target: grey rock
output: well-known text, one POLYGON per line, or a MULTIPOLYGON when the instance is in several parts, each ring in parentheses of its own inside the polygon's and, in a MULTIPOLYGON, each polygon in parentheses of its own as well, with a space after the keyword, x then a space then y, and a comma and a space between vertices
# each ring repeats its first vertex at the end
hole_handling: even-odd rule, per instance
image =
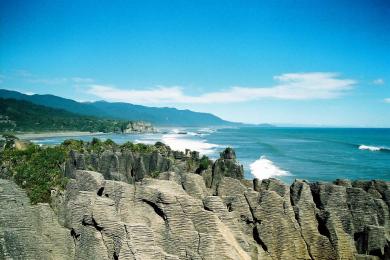
POLYGON ((207 187, 203 176, 189 172, 179 172, 165 171, 158 174, 156 178, 148 178, 147 172, 159 166, 146 162, 145 156, 133 155, 130 166, 123 163, 120 154, 107 153, 106 158, 118 157, 118 165, 111 161, 101 169, 111 168, 109 178, 112 178, 112 168, 124 170, 127 166, 142 172, 134 167, 139 159, 146 175, 138 181, 126 182, 103 178, 105 174, 86 170, 73 170, 74 179, 69 181, 65 191, 52 191, 52 205, 44 204, 30 205, 26 193, 10 180, 0 180, 0 259, 233 259, 389 259, 389 210, 386 198, 389 185, 385 182, 357 182, 311 183, 297 179, 290 187, 275 179, 256 181, 252 185, 237 178, 222 176, 215 190, 207 187))
POLYGON ((55 214, 48 204, 40 204, 32 206, 24 191, 11 181, 0 179, 0 259, 73 259, 75 249, 75 245, 70 230, 61 226, 58 222, 55 214))
POLYGON ((212 189, 216 191, 217 188, 219 184, 223 177, 229 177, 237 179, 243 179, 244 177, 244 173, 243 166, 239 164, 236 158, 234 150, 230 148, 226 148, 221 154, 220 158, 214 162, 212 169, 212 180, 211 185, 212 189))
POLYGON ((124 151, 114 151, 106 150, 100 154, 94 153, 79 153, 75 151, 71 151, 65 166, 65 175, 71 178, 75 178, 75 170, 93 170, 102 173, 105 179, 123 181, 128 183, 132 183, 135 181, 139 181, 155 172, 162 172, 172 170, 173 168, 172 160, 167 155, 156 152, 150 153, 139 153, 126 150, 124 151))
POLYGON ((125 133, 156 133, 157 131, 153 126, 151 123, 140 121, 131 121, 126 127, 123 131, 125 133))
POLYGON ((234 160, 236 159, 236 155, 234 150, 231 148, 230 147, 226 148, 222 153, 221 151, 220 157, 223 159, 230 159, 234 160))

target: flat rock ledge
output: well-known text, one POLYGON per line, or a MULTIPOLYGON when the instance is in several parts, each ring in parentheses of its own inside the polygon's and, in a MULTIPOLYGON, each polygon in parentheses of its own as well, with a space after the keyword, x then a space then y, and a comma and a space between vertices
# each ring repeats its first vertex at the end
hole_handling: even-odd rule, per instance
MULTIPOLYGON (((353 182, 339 180, 332 183, 311 183, 297 179, 290 187, 275 179, 246 181, 220 175, 219 184, 207 189, 202 175, 188 173, 162 172, 156 179, 148 178, 129 184, 121 181, 107 180, 100 173, 78 169, 64 192, 53 191, 51 205, 45 204, 31 205, 24 191, 11 181, 0 179, 0 259, 164 259, 168 260, 189 259, 390 259, 390 219, 389 215, 390 197, 390 183, 381 181, 353 182)), ((233 156, 228 155, 224 160, 228 160, 233 156)))

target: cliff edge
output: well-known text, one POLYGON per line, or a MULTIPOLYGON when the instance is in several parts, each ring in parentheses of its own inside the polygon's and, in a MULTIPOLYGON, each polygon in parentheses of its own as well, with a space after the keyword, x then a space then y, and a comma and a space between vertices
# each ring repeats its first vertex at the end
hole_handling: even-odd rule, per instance
POLYGON ((338 180, 332 183, 311 183, 299 179, 289 186, 275 179, 247 181, 243 179, 242 168, 237 162, 233 150, 225 150, 213 165, 201 170, 188 166, 188 155, 199 161, 198 154, 173 153, 170 149, 167 154, 153 153, 136 154, 108 152, 97 155, 72 153, 68 162, 67 175, 71 177, 64 191, 52 190, 51 204, 41 203, 31 205, 25 192, 11 180, 0 179, 0 259, 390 259, 390 219, 389 215, 390 197, 390 183, 382 181, 354 181, 338 180), (102 172, 87 170, 91 168, 102 172))

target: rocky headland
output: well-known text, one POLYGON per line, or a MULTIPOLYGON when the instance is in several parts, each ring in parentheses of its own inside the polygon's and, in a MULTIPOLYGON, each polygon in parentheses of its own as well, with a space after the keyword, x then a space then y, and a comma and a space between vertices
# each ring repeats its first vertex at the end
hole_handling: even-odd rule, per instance
POLYGON ((52 189, 49 203, 39 203, 32 205, 25 190, 7 175, 9 166, 3 162, 0 174, 0 217, 0 259, 390 259, 390 183, 378 180, 368 181, 337 180, 332 183, 312 182, 297 180, 289 186, 276 179, 245 180, 242 166, 238 163, 233 149, 227 148, 215 162, 192 151, 180 152, 174 151, 160 142, 152 147, 118 146, 111 144, 110 149, 92 149, 92 145, 80 145, 67 151, 67 157, 61 169, 68 180, 64 189, 52 189))
POLYGON ((142 121, 130 121, 125 127, 123 130, 123 133, 156 133, 157 131, 151 123, 142 121))

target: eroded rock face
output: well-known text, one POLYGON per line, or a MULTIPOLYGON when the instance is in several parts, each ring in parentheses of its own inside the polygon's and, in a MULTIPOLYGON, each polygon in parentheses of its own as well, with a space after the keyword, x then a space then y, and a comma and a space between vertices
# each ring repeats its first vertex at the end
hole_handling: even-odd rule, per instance
POLYGON ((168 154, 162 154, 157 152, 149 153, 140 153, 129 151, 118 151, 116 152, 107 150, 100 154, 92 153, 80 153, 72 151, 69 155, 69 159, 66 165, 66 175, 72 178, 75 178, 75 170, 94 170, 102 173, 105 179, 123 181, 128 183, 132 183, 135 181, 139 181, 155 172, 165 172, 174 169, 174 166, 168 154))
POLYGON ((156 179, 146 178, 132 184, 119 181, 105 179, 103 174, 91 171, 77 170, 63 193, 53 192, 53 205, 42 204, 31 206, 24 191, 8 180, 0 180, 0 259, 390 259, 389 244, 390 221, 387 201, 390 183, 386 182, 361 182, 309 183, 298 179, 289 187, 276 179, 256 180, 251 187, 246 181, 235 178, 222 176, 215 191, 206 187, 202 176, 192 173, 168 171, 160 173, 156 179))
POLYGON ((0 259, 74 259, 75 245, 69 230, 60 225, 55 214, 48 204, 40 204, 32 206, 24 190, 20 189, 16 184, 11 181, 0 179, 0 259))
MULTIPOLYGON (((160 173, 169 171, 182 172, 190 171, 194 173, 199 166, 199 153, 195 151, 186 150, 186 153, 179 151, 173 151, 170 147, 163 144, 164 143, 156 142, 155 147, 159 148, 159 151, 147 152, 133 151, 130 149, 122 149, 114 148, 110 150, 108 149, 101 152, 97 151, 85 151, 80 152, 72 150, 69 154, 65 164, 65 176, 75 179, 75 172, 78 170, 90 170, 102 173, 105 179, 121 181, 128 183, 133 183, 148 177, 154 177, 160 173)), ((2 176, 0 168, 0 177, 2 176)))
POLYGON ((237 179, 244 179, 244 173, 243 166, 238 163, 234 150, 231 148, 227 148, 220 154, 220 158, 215 161, 212 168, 212 174, 211 187, 215 193, 223 177, 231 177, 237 179))
MULTIPOLYGON (((250 237, 246 238, 243 234, 236 233, 228 227, 235 225, 231 216, 229 222, 225 222, 218 216, 228 212, 221 198, 209 195, 201 176, 193 174, 182 174, 181 178, 174 177, 170 180, 145 179, 132 185, 126 183, 108 180, 100 182, 101 187, 94 185, 86 185, 91 179, 99 180, 94 172, 84 171, 79 171, 75 174, 82 175, 70 183, 62 203, 57 204, 59 218, 64 220, 64 226, 76 233, 75 248, 75 259, 92 259, 96 253, 106 259, 158 259, 211 259, 243 259, 250 259, 251 248, 243 249, 236 237, 241 236, 239 240, 250 241, 250 237), (203 201, 210 197, 219 199, 218 204, 222 211, 217 213, 205 208, 203 201)), ((171 178, 169 174, 162 174, 160 178, 171 178)))
POLYGON ((125 133, 156 133, 157 131, 153 126, 151 123, 140 121, 133 121, 129 123, 123 131, 125 133))

